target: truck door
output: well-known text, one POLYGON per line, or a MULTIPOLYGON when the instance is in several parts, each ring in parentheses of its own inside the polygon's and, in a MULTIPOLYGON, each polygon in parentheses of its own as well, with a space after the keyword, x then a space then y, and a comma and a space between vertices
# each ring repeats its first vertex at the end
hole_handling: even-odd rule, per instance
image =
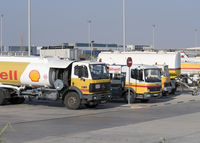
POLYGON ((143 91, 144 90, 140 87, 142 87, 141 83, 143 80, 143 70, 141 69, 132 69, 131 72, 131 83, 133 84, 132 87, 135 91, 137 93, 142 93, 143 91))
POLYGON ((131 69, 131 83, 132 87, 136 92, 137 94, 137 77, 138 79, 137 74, 137 69, 131 69))
POLYGON ((77 65, 75 66, 74 67, 74 71, 73 75, 74 73, 71 83, 71 85, 76 87, 80 89, 81 90, 83 94, 89 94, 89 76, 88 67, 84 65, 77 65))

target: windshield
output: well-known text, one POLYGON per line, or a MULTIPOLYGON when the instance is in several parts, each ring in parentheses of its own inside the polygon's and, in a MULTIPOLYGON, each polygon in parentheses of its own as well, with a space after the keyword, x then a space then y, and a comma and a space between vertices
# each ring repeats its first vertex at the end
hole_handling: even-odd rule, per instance
POLYGON ((144 70, 145 76, 145 81, 148 82, 160 82, 161 80, 161 73, 160 69, 146 69, 144 70))
POLYGON ((108 71, 106 65, 104 64, 92 64, 91 63, 90 68, 92 79, 108 79, 109 77, 108 71))

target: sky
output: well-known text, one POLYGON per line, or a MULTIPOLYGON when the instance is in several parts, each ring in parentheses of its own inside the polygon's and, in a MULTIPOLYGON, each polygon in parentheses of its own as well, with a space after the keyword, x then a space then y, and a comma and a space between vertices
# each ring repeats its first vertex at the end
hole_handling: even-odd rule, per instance
MULTIPOLYGON (((62 43, 73 42, 88 42, 88 20, 91 20, 91 40, 93 40, 97 43, 112 43, 121 44, 123 43, 122 28, 122 0, 31 0, 31 45, 38 46, 61 45, 62 43)), ((152 45, 153 30, 152 25, 155 25, 155 48, 164 49, 162 48, 169 49, 194 47, 195 43, 195 29, 198 29, 197 33, 197 38, 198 46, 200 46, 200 0, 126 0, 126 44, 143 45, 152 45)), ((4 14, 3 21, 3 45, 7 46, 22 45, 20 44, 27 45, 28 29, 27 27, 28 23, 28 0, 0 0, 0 13, 4 14)))

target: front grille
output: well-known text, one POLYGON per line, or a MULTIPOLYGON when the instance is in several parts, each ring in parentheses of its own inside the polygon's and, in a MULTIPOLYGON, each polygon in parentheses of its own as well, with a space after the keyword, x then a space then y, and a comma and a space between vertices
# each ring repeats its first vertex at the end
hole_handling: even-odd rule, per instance
POLYGON ((171 83, 169 81, 168 83, 164 83, 164 87, 170 87, 171 85, 171 83))
POLYGON ((161 90, 161 86, 157 86, 159 87, 148 87, 148 89, 150 92, 153 91, 160 91, 161 90))
POLYGON ((89 92, 96 92, 105 91, 109 91, 111 86, 110 83, 110 82, 106 83, 96 83, 90 84, 89 92))

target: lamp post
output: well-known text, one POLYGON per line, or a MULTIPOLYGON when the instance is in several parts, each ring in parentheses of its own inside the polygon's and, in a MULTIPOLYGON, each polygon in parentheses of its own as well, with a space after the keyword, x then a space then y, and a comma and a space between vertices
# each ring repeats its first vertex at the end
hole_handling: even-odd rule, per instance
POLYGON ((91 37, 91 20, 88 20, 88 45, 91 51, 91 57, 89 58, 92 58, 92 54, 91 43, 91 39, 90 41, 91 37))
POLYGON ((90 46, 91 44, 91 58, 90 58, 92 62, 92 57, 93 47, 93 43, 96 41, 91 41, 90 46))
POLYGON ((123 47, 124 53, 126 50, 126 15, 125 4, 125 0, 123 0, 123 47))
POLYGON ((31 0, 28 0, 28 56, 32 55, 31 54, 31 0))
POLYGON ((194 42, 194 46, 197 47, 197 34, 198 30, 196 29, 195 28, 195 33, 194 42))
POLYGON ((154 23, 152 26, 152 47, 155 51, 155 27, 156 27, 154 23))
POLYGON ((1 48, 1 54, 2 56, 3 46, 3 14, 0 15, 1 27, 1 46, 0 44, 1 48))

